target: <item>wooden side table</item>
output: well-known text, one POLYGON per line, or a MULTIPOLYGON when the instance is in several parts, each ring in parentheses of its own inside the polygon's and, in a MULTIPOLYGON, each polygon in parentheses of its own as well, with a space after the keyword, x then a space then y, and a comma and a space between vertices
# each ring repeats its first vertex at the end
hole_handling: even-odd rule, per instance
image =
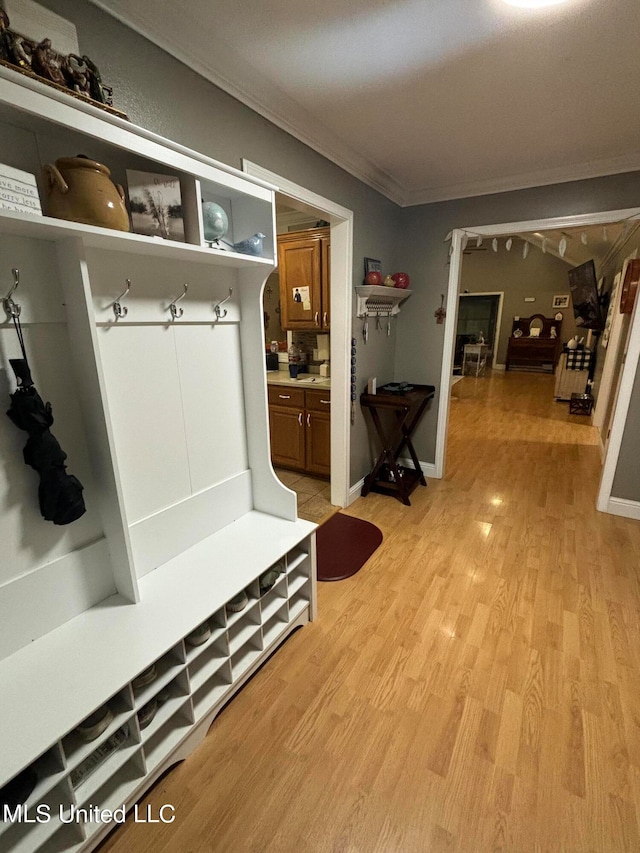
POLYGON ((428 385, 412 385, 408 391, 402 394, 389 393, 383 385, 377 394, 362 393, 360 400, 362 407, 369 409, 382 449, 371 472, 366 477, 361 493, 364 497, 370 492, 396 495, 405 505, 410 506, 409 495, 418 484, 427 485, 411 440, 413 434, 429 402, 435 394, 435 387, 428 385), (397 460, 406 446, 413 464, 413 469, 399 466, 397 460), (386 430, 380 415, 385 411, 393 414, 393 420, 386 430))

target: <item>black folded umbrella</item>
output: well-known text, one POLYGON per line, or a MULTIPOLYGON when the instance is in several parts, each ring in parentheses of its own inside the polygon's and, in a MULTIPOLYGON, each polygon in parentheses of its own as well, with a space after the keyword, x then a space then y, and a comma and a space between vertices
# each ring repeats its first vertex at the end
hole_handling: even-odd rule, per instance
POLYGON ((83 486, 76 477, 67 473, 65 463, 66 455, 49 429, 54 421, 50 402, 44 403, 33 384, 19 325, 16 321, 16 327, 25 359, 9 359, 18 383, 17 390, 11 395, 11 405, 6 414, 17 427, 27 432, 28 439, 23 451, 25 463, 35 469, 40 474, 39 495, 39 504, 43 518, 58 525, 64 525, 74 521, 83 515, 86 510, 82 494, 83 486))

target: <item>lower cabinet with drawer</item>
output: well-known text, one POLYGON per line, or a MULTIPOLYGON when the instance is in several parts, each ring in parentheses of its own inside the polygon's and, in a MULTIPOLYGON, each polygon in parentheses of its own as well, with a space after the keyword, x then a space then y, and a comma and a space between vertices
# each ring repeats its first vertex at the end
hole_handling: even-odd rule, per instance
POLYGON ((268 390, 269 394, 269 418, 271 438, 271 457, 274 465, 326 477, 330 477, 330 391, 317 389, 307 390, 282 386, 270 386, 268 390))

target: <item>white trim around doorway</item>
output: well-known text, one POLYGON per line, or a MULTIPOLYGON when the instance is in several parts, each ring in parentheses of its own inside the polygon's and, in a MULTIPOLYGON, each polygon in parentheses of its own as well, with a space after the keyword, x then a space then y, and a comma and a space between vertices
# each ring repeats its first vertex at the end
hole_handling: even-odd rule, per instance
POLYGON ((331 338, 330 342, 331 368, 331 504, 345 508, 350 502, 349 478, 350 466, 350 345, 352 325, 352 293, 351 280, 353 265, 353 212, 251 161, 242 159, 242 171, 271 184, 277 192, 320 211, 330 223, 331 249, 331 338))
MULTIPOLYGON (((446 447, 449 415, 451 382, 457 321, 457 311, 462 267, 464 235, 488 237, 510 236, 518 233, 607 224, 611 222, 640 218, 640 207, 572 216, 453 229, 452 238, 442 362, 436 443, 435 470, 438 477, 444 476, 446 447)), ((616 514, 623 514, 627 503, 612 497, 611 490, 617 465, 636 372, 640 358, 640 313, 637 300, 631 330, 628 350, 615 411, 611 423, 611 435, 604 462, 596 507, 602 512, 611 512, 615 503, 616 514)), ((630 517, 634 517, 631 506, 629 507, 630 517)))

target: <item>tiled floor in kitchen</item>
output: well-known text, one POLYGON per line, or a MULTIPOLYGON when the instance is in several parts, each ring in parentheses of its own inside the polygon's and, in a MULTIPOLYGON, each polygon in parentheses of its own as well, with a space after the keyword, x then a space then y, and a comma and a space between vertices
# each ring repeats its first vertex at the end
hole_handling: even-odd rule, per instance
POLYGON ((330 502, 330 484, 328 480, 318 479, 297 472, 281 469, 276 469, 276 474, 283 483, 298 494, 298 515, 302 518, 320 524, 324 522, 334 514, 339 511, 339 507, 333 506, 330 502))

